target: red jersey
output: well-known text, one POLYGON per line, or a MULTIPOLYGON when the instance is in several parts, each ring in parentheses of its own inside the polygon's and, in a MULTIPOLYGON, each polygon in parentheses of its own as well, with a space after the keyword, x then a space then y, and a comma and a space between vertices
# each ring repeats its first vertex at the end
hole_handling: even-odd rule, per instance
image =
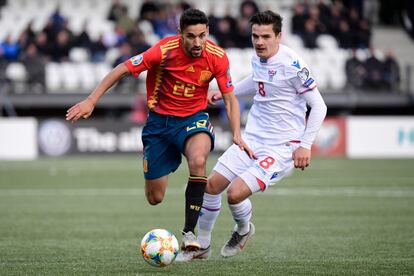
POLYGON ((215 78, 222 93, 232 92, 234 88, 232 84, 229 67, 229 62, 225 51, 212 42, 208 40, 201 56, 195 58, 187 55, 184 50, 182 44, 181 36, 173 36, 164 39, 143 53, 131 58, 124 63, 132 75, 136 78, 143 71, 148 70, 146 79, 147 99, 147 105, 149 109, 157 113, 165 115, 170 115, 182 117, 189 116, 207 107, 207 94, 210 81, 215 78))

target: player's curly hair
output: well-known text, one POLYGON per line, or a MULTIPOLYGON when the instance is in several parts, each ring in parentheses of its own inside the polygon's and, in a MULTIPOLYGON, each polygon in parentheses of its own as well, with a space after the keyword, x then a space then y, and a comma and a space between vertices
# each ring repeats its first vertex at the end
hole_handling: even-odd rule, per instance
POLYGON ((282 28, 282 23, 283 19, 280 15, 269 10, 265 11, 256 13, 249 19, 249 22, 251 26, 255 24, 260 25, 268 25, 272 24, 273 26, 273 30, 277 36, 281 32, 282 28))
POLYGON ((209 21, 205 13, 197 9, 191 8, 186 10, 181 14, 179 25, 180 23, 180 30, 182 31, 187 27, 191 25, 202 24, 206 24, 208 27, 209 21))

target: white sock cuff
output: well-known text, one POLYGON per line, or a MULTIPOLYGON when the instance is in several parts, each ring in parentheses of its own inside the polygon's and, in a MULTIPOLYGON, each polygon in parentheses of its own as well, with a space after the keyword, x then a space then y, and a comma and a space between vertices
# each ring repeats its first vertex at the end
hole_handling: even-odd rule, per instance
POLYGON ((212 195, 204 192, 203 205, 202 207, 210 211, 220 211, 221 205, 221 194, 216 195, 212 195))
POLYGON ((237 204, 229 204, 229 208, 232 214, 235 221, 240 222, 244 221, 248 221, 251 219, 252 211, 252 205, 250 199, 249 200, 248 198, 243 201, 237 204))

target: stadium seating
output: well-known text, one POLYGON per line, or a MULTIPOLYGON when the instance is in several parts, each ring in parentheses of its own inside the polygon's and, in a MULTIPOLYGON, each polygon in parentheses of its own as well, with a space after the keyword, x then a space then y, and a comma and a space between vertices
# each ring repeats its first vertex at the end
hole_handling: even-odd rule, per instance
MULTIPOLYGON (((113 1, 109 0, 102 1, 94 0, 9 0, 5 6, 0 9, 0 42, 10 33, 15 41, 31 21, 33 31, 38 32, 44 28, 50 16, 58 8, 63 16, 67 19, 70 30, 75 34, 82 33, 84 26, 92 40, 96 40, 102 35, 106 36, 106 41, 114 40, 114 23, 106 19, 113 1)), ((304 47, 300 38, 289 33, 292 1, 288 0, 278 1, 265 0, 256 2, 262 7, 279 10, 284 18, 284 33, 283 42, 291 47, 305 59, 317 77, 319 85, 324 93, 339 91, 343 88, 346 82, 345 71, 345 63, 350 54, 347 50, 340 49, 335 39, 328 35, 320 35, 317 41, 319 47, 315 50, 309 50, 304 47)), ((119 48, 111 47, 107 52, 103 63, 91 63, 88 51, 82 48, 77 47, 72 49, 69 54, 69 60, 59 64, 51 62, 46 65, 46 90, 51 93, 68 92, 76 93, 87 92, 94 87, 101 78, 110 70, 113 63, 119 54, 119 48)), ((246 76, 250 71, 250 57, 253 53, 252 49, 243 49, 229 48, 227 51, 232 69, 232 74, 235 82, 246 76)), ((205 11, 210 12, 219 17, 227 15, 237 16, 241 0, 231 1, 216 0, 210 1, 202 1, 190 0, 190 4, 205 11)), ((160 38, 154 31, 151 24, 147 21, 141 21, 137 25, 144 34, 146 42, 151 45, 157 42, 160 38)), ((21 63, 11 63, 7 69, 7 77, 14 81, 23 81, 26 73, 21 63)), ((122 1, 128 7, 129 15, 136 20, 142 1, 131 0, 122 1)), ((363 51, 359 51, 358 55, 365 59, 367 54, 363 51)))

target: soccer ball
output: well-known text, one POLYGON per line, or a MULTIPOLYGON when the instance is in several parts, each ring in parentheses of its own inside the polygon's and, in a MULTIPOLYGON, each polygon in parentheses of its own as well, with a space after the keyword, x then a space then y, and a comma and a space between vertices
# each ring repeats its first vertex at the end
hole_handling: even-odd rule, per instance
POLYGON ((144 260, 149 264, 153 266, 160 267, 164 267, 172 263, 175 259, 178 253, 179 247, 178 241, 174 235, 170 232, 164 229, 154 229, 145 234, 141 242, 141 252, 144 260))

